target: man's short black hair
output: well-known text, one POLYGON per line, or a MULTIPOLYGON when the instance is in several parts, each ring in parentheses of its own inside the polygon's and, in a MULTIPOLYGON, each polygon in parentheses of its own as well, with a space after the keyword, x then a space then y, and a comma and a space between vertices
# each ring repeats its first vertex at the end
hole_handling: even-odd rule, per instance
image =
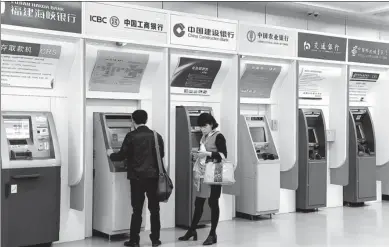
POLYGON ((207 113, 202 113, 198 118, 197 122, 200 127, 206 126, 207 124, 212 125, 212 129, 216 129, 219 126, 215 119, 211 114, 207 113))
POLYGON ((148 117, 148 115, 146 111, 142 110, 137 110, 132 113, 132 118, 135 123, 135 124, 139 125, 142 124, 146 124, 148 117))

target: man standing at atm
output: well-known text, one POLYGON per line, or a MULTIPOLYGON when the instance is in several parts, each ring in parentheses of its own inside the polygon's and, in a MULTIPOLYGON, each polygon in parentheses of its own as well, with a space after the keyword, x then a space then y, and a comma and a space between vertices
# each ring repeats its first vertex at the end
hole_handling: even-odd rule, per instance
MULTIPOLYGON (((159 201, 157 197, 158 179, 159 170, 155 145, 154 133, 146 125, 148 117, 147 112, 143 110, 135 110, 132 115, 132 122, 135 129, 127 134, 122 144, 120 151, 114 154, 112 150, 108 151, 108 155, 112 161, 121 161, 126 160, 127 166, 127 177, 130 181, 131 189, 131 202, 133 210, 130 229, 130 239, 124 243, 124 246, 135 247, 139 247, 140 235, 139 237, 142 221, 142 211, 146 193, 148 200, 148 207, 150 212, 151 232, 150 237, 153 247, 161 245, 160 236, 160 210, 159 201)), ((161 135, 157 134, 161 157, 164 158, 164 143, 161 135)))

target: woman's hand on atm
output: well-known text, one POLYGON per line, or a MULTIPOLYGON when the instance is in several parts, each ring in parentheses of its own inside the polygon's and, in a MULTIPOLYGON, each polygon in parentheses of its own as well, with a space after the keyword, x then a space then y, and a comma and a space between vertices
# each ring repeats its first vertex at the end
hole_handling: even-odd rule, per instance
POLYGON ((109 158, 111 154, 115 152, 111 149, 107 149, 107 154, 109 158))

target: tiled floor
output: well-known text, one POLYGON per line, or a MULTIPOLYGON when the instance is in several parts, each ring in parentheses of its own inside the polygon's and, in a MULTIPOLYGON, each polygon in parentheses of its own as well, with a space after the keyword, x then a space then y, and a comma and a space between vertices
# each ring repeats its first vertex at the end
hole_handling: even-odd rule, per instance
MULTIPOLYGON (((213 246, 222 247, 230 247, 234 246, 247 247, 254 247, 258 246, 265 247, 290 247, 303 246, 322 247, 326 246, 337 247, 351 247, 389 246, 389 203, 374 203, 362 208, 330 208, 321 210, 315 213, 296 213, 277 215, 271 220, 250 221, 239 219, 220 223, 218 230, 219 243, 213 246)), ((166 247, 202 246, 202 242, 208 234, 209 228, 198 230, 199 236, 199 241, 181 242, 175 240, 185 232, 183 229, 170 229, 162 230, 161 235, 161 239, 166 247)), ((56 245, 58 247, 116 247, 123 246, 123 241, 109 241, 99 238, 95 238, 82 241, 56 245)), ((141 236, 141 246, 151 246, 148 237, 148 232, 143 232, 141 236)))

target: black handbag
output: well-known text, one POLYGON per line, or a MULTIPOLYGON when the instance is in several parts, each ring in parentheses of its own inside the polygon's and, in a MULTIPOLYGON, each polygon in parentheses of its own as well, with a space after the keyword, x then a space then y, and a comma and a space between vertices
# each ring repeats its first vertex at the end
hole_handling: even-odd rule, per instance
POLYGON ((158 138, 157 134, 154 130, 153 132, 154 132, 155 145, 158 164, 159 170, 159 175, 157 193, 157 197, 160 203, 161 202, 167 202, 169 198, 172 193, 174 187, 172 182, 170 178, 166 172, 165 171, 162 165, 162 161, 160 153, 158 138))

